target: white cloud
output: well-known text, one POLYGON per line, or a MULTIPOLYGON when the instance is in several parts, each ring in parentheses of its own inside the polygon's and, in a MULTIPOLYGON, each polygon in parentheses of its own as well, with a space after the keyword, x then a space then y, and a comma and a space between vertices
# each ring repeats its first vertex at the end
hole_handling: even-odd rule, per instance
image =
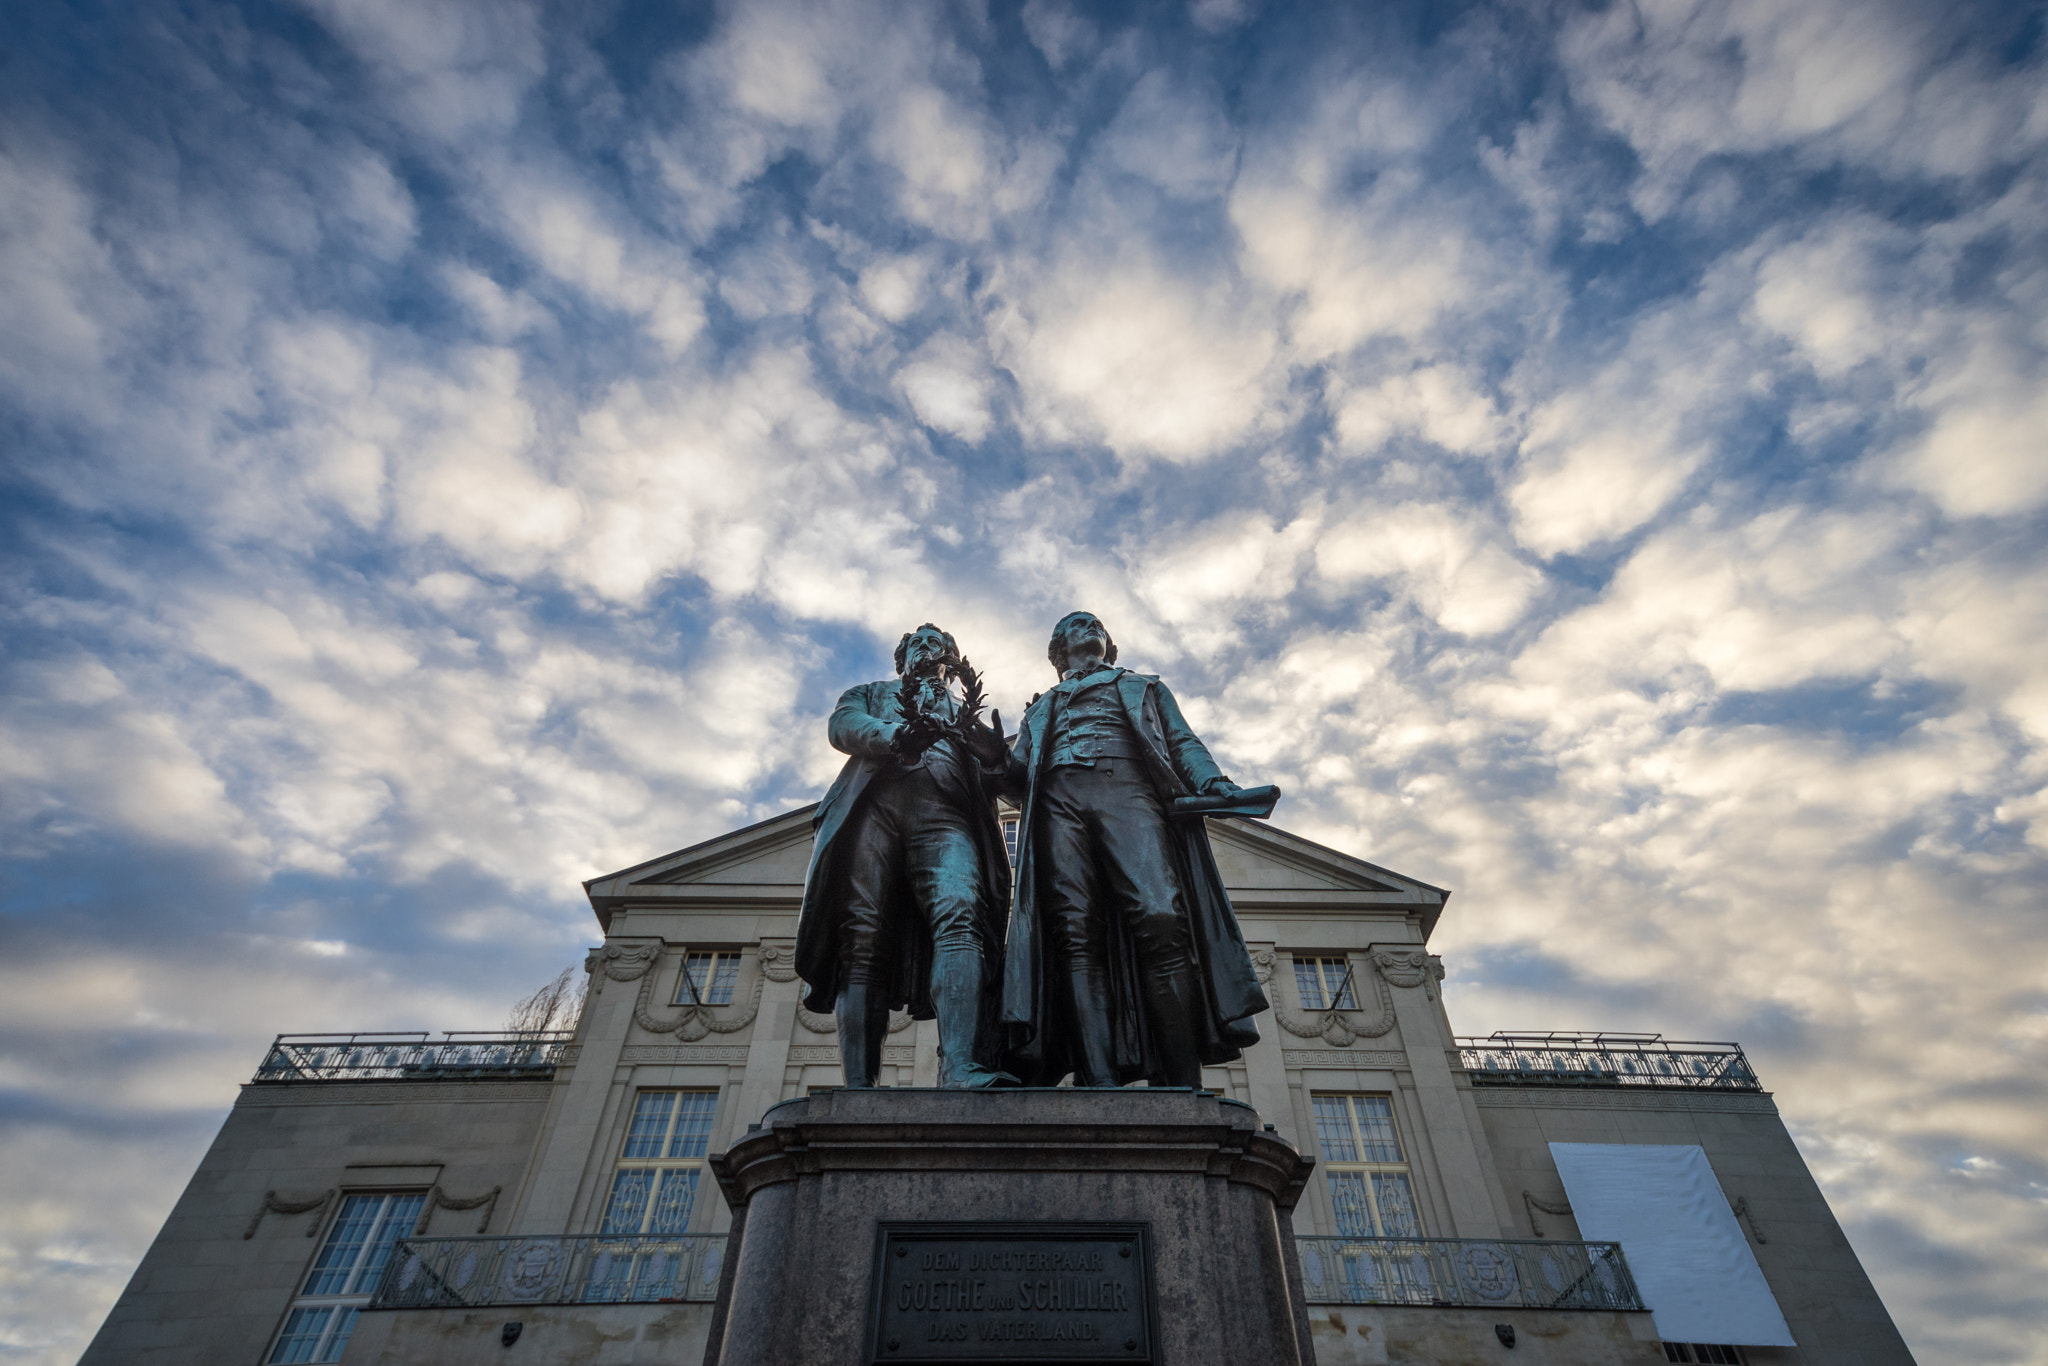
POLYGON ((114 277, 109 253, 94 231, 91 203, 61 166, 11 151, 0 155, 0 293, 9 300, 13 323, 0 336, 0 378, 17 402, 30 409, 48 407, 54 393, 71 395, 74 405, 85 402, 81 390, 105 360, 108 331, 136 321, 132 306, 114 277))
POLYGON ((948 338, 928 342, 898 374, 897 379, 918 418, 927 425, 974 443, 986 435, 993 421, 990 409, 991 388, 985 362, 976 352, 956 339, 948 338))
POLYGON ((1477 454, 1492 450, 1507 441, 1510 429, 1506 417, 1470 374, 1454 364, 1425 365, 1333 396, 1336 432, 1343 451, 1372 453, 1398 433, 1412 432, 1454 454, 1477 454))
POLYGON ((1075 256, 1031 280, 1013 312, 999 322, 1000 355, 1018 379, 1026 408, 1051 441, 1100 440, 1122 454, 1188 462, 1211 457, 1245 439, 1269 412, 1277 336, 1254 302, 1218 283, 1179 277, 1140 257, 1075 256))
POLYGON ((1235 172, 1237 137, 1212 92, 1181 88, 1164 72, 1154 71, 1140 78, 1096 143, 1096 160, 1126 175, 1143 178, 1176 198, 1191 201, 1211 200, 1225 193, 1235 172))
POLYGON ((1287 597, 1298 583, 1300 559, 1313 543, 1317 528, 1312 517, 1278 527, 1262 516, 1216 520, 1198 534, 1145 549, 1136 567, 1136 591, 1168 628, 1180 636, 1184 647, 1202 651, 1236 637, 1233 619, 1238 611, 1287 597))
POLYGON ((1519 466, 1507 493, 1518 539, 1543 556, 1581 552, 1634 531, 1663 510, 1709 458, 1713 436, 1755 391, 1762 358, 1725 312, 1729 283, 1710 279, 1699 295, 1643 317, 1600 368, 1582 378, 1538 379, 1532 368, 1519 382, 1530 393, 1519 466))
POLYGON ((861 271, 858 278, 858 287, 862 297, 879 317, 891 323, 900 323, 918 307, 925 290, 929 273, 926 263, 915 257, 891 257, 873 263, 861 271))
POLYGON ((1095 45, 1096 35, 1093 27, 1076 7, 1061 0, 1027 0, 1019 14, 1026 33, 1054 70, 1059 71, 1095 45))
POLYGON ((901 90, 879 109, 872 142, 877 155, 901 175, 900 204, 905 217, 965 236, 977 235, 974 225, 981 217, 993 172, 988 133, 982 128, 980 112, 960 107, 939 89, 926 85, 901 90))
POLYGON ((1924 240, 1868 218, 1849 216, 1767 254, 1758 267, 1752 311, 1766 328, 1791 340, 1822 381, 1840 384, 1851 402, 1872 392, 1856 382, 1886 384, 1907 428, 1871 472, 1894 485, 1924 494, 1953 517, 2013 516, 2033 512, 2048 500, 2048 337, 2042 334, 2039 309, 2048 296, 2048 276, 2037 269, 2010 269, 2001 280, 1999 307, 1962 307, 1946 290, 1964 248, 1995 239, 2012 207, 2036 202, 2038 193, 2023 185, 2000 202, 1924 240))
POLYGON ((1315 548, 1317 572, 1334 584, 1346 585, 1365 578, 1397 578, 1419 606, 1447 630, 1468 635, 1488 635, 1505 629, 1517 622, 1541 585, 1541 574, 1516 559, 1487 531, 1449 507, 1409 504, 1365 510, 1324 530, 1315 548))
POLYGON ((1256 279, 1299 301, 1290 318, 1289 339, 1308 360, 1337 356, 1374 339, 1427 337, 1444 312, 1468 301, 1473 293, 1467 244, 1459 227, 1415 208, 1412 182, 1395 175, 1363 204, 1327 204, 1307 186, 1248 177, 1231 196, 1231 216, 1246 245, 1245 267, 1256 279))
POLYGON ((502 4, 463 0, 423 8, 394 0, 309 1, 323 22, 368 61, 392 99, 420 131, 451 142, 500 133, 515 123, 525 94, 546 65, 536 6, 515 0, 502 4))
POLYGON ((366 149, 357 149, 339 160, 336 170, 336 217, 347 227, 347 242, 387 261, 396 259, 411 245, 417 230, 417 213, 412 197, 385 160, 366 149))
POLYGON ((1928 430, 1903 448, 1891 471, 1898 483, 1928 494, 1948 514, 1960 517, 2008 516, 2033 512, 2048 504, 2048 366, 1987 339, 1945 365, 1916 396, 1928 411, 1928 430))
POLYGON ((18 856, 42 852, 33 830, 53 824, 59 837, 103 825, 153 844, 229 850, 243 856, 259 854, 264 844, 230 798, 226 784, 198 748, 179 718, 131 696, 124 682, 98 659, 76 658, 27 669, 0 714, 0 769, 6 780, 10 852, 18 856))
POLYGON ((444 275, 451 292, 471 309, 485 338, 498 343, 511 341, 545 324, 548 319, 548 313, 525 293, 505 288, 483 273, 461 263, 449 263, 444 275))
POLYGON ((1696 168, 1713 155, 1790 147, 1820 164, 1845 160, 1923 175, 1967 177, 2040 142, 2046 131, 2033 116, 2037 94, 2022 71, 2002 71, 1957 48, 1960 33, 1944 32, 1935 13, 1893 3, 1875 7, 1837 1, 1790 6, 1760 0, 1674 0, 1670 3, 1584 12, 1568 21, 1558 48, 1576 95, 1633 145, 1644 164, 1634 203, 1648 218, 1662 217, 1679 203, 1696 168))

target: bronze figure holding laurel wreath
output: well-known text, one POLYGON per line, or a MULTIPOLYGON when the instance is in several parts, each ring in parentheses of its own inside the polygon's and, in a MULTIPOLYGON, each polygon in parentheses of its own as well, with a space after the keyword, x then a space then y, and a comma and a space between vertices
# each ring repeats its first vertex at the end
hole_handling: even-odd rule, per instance
POLYGON ((847 1087, 876 1085, 890 1010, 906 1004, 914 1017, 938 1020, 941 1086, 958 1088, 1016 1084, 1001 1068, 1002 1039, 996 1016, 1010 873, 992 797, 1008 763, 998 716, 983 722, 981 682, 948 633, 928 623, 902 637, 894 654, 898 678, 859 685, 842 694, 828 724, 829 740, 850 757, 819 807, 799 923, 796 962, 810 1010, 834 1013, 847 1087))

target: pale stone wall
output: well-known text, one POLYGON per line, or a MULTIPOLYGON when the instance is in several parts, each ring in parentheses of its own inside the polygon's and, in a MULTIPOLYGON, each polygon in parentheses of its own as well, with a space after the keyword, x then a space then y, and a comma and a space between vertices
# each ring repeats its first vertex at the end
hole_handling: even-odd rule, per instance
MULTIPOLYGON (((663 906, 615 913, 605 945, 592 953, 591 991, 570 1061, 557 1069, 556 1088, 529 1173, 508 1226, 514 1233, 595 1233, 637 1090, 664 1087, 703 1088, 720 1093, 710 1151, 721 1151, 772 1105, 785 1098, 793 1035, 830 1041, 804 1032, 796 1023, 799 985, 787 963, 795 907, 780 909, 663 906), (692 949, 740 950, 742 963, 733 1004, 709 1008, 709 1022, 669 1029, 687 1013, 672 1004, 685 953, 692 949)), ((706 1177, 691 1222, 691 1233, 725 1232, 731 1217, 706 1177)), ((837 1085, 840 1076, 834 1047, 815 1084, 837 1085)), ((913 1084, 906 1065, 900 1084, 913 1084)))
POLYGON ((1516 1366, 1646 1366, 1666 1360, 1648 1313, 1636 1313, 1311 1305, 1310 1326, 1318 1366, 1494 1366, 1512 1359, 1516 1366), (1511 1359, 1493 1329, 1504 1322, 1515 1329, 1514 1355, 1511 1359))
MULTIPOLYGON (((264 1213, 252 1237, 243 1237, 271 1190, 284 1201, 309 1199, 322 1192, 438 1187, 457 1200, 504 1187, 491 1227, 499 1229, 528 1160, 550 1088, 546 1081, 370 1081, 273 1083, 246 1086, 157 1238, 81 1360, 81 1366, 214 1366, 261 1361, 320 1244, 340 1197, 314 1213, 264 1213)), ((427 1233, 437 1235, 475 1234, 482 1210, 433 1212, 427 1233)))
MULTIPOLYGON (((1910 1366, 1912 1358, 1767 1095, 1626 1089, 1480 1088, 1472 1092, 1504 1182, 1517 1207, 1516 1236, 1534 1236, 1522 1191, 1556 1206, 1567 1202, 1547 1145, 1551 1142, 1699 1145, 1730 1200, 1746 1200, 1745 1232, 1799 1349, 1749 1349, 1753 1363, 1798 1362, 1805 1366, 1910 1366)), ((1576 1239, 1581 1235, 1573 1218, 1537 1211, 1535 1217, 1548 1237, 1576 1239)))

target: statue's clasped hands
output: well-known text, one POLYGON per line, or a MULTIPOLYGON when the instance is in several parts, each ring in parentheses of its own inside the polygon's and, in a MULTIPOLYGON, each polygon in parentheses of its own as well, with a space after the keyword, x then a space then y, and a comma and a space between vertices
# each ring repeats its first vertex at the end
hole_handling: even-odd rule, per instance
POLYGON ((892 753, 904 761, 915 760, 946 734, 945 728, 922 713, 917 713, 898 723, 889 743, 892 753))

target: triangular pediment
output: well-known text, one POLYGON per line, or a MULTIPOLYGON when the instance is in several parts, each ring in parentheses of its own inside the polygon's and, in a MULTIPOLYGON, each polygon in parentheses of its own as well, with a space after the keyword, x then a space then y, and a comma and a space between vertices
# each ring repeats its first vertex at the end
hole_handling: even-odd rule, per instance
POLYGON ((1447 891, 1320 844, 1263 821, 1212 819, 1209 823, 1212 849, 1226 888, 1239 910, 1269 909, 1309 915, 1321 911, 1353 914, 1366 909, 1412 912, 1420 918, 1425 938, 1433 928, 1449 895, 1447 891))
POLYGON ((1385 893, 1400 890, 1405 881, 1372 866, 1265 825, 1239 820, 1212 822, 1211 845, 1226 886, 1232 889, 1362 891, 1385 893))
POLYGON ((723 891, 752 898, 799 899, 813 846, 812 821, 817 807, 816 803, 584 883, 585 889, 601 923, 608 927, 613 910, 627 903, 669 901, 690 890, 723 891))
MULTIPOLYGON (((1260 908, 1312 914, 1320 910, 1352 914, 1366 907, 1415 912, 1429 933, 1449 894, 1443 890, 1306 839, 1262 821, 1211 819, 1211 844, 1220 873, 1234 903, 1245 909, 1260 908)), ((613 911, 624 905, 734 899, 793 906, 799 900, 812 849, 815 803, 588 882, 584 885, 600 921, 608 927, 613 911)))

